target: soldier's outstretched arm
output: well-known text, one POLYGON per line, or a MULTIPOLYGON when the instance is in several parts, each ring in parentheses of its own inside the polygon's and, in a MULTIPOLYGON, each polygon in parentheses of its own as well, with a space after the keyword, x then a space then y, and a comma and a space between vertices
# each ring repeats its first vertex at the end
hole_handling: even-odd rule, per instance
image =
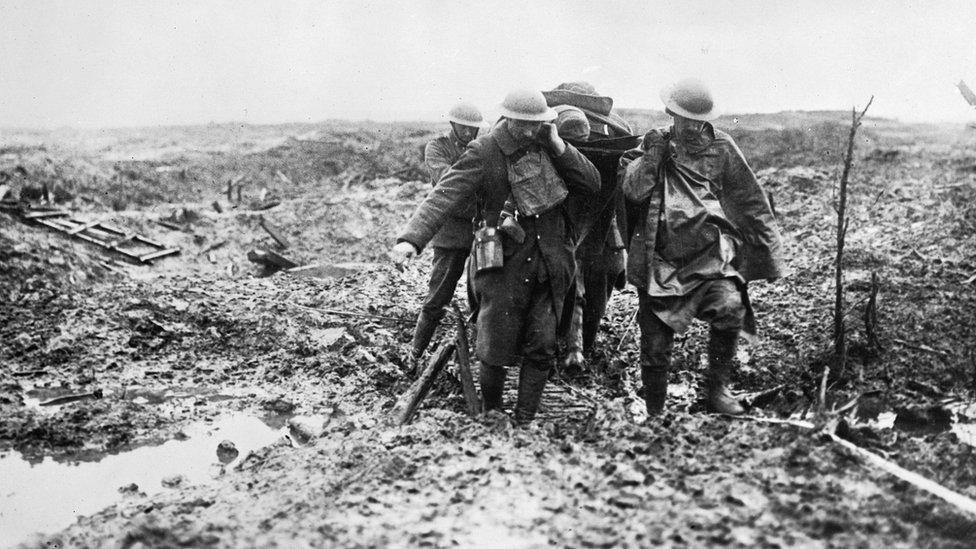
POLYGON ((474 199, 484 180, 485 166, 479 148, 470 146, 440 179, 434 189, 415 211, 407 225, 397 236, 397 243, 406 242, 412 244, 418 254, 423 249, 451 214, 451 212, 461 211, 474 199))

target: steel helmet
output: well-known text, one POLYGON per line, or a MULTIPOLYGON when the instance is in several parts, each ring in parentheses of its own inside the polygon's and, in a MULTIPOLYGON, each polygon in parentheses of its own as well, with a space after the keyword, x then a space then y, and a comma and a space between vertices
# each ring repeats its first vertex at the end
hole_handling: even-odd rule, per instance
POLYGON ((504 99, 500 106, 501 115, 507 118, 526 121, 537 121, 546 122, 551 121, 557 117, 556 112, 548 106, 546 100, 541 91, 524 89, 510 92, 504 99))
POLYGON ((689 119, 703 121, 711 121, 718 117, 719 113, 714 104, 711 92, 702 81, 692 78, 687 78, 666 86, 660 91, 660 98, 670 113, 679 115, 689 119))
POLYGON ((470 103, 464 102, 459 102, 451 108, 448 114, 449 121, 466 126, 479 127, 483 120, 483 116, 477 107, 470 103))

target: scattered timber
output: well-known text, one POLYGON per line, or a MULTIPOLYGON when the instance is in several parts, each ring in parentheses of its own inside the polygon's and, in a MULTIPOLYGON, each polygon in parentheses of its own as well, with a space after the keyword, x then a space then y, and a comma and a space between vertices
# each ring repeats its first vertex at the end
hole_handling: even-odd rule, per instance
POLYGON ((395 425, 404 425, 412 419, 421 403, 430 390, 437 376, 448 362, 456 347, 455 342, 451 341, 441 344, 415 382, 397 402, 392 411, 392 417, 395 425))

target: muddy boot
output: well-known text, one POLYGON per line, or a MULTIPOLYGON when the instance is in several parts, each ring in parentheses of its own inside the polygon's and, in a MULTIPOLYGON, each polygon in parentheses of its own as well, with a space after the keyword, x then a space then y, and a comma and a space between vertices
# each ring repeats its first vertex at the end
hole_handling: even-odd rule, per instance
POLYGON ((668 376, 667 364, 655 364, 643 363, 641 366, 641 371, 644 390, 644 398, 648 415, 651 416, 659 415, 663 412, 667 394, 668 376))
POLYGON ((523 361, 520 373, 517 401, 514 412, 515 421, 519 424, 525 424, 531 422, 534 418, 539 406, 545 385, 552 367, 551 362, 533 361, 527 359, 523 361))
POLYGON ((432 316, 423 311, 418 316, 412 343, 412 354, 415 359, 421 357, 427 348, 434 334, 439 323, 440 319, 432 316))
POLYGON ((644 314, 640 316, 639 320, 642 324, 641 329, 641 345, 640 364, 646 408, 649 416, 662 414, 666 400, 668 380, 668 374, 672 358, 674 331, 651 313, 645 309, 644 314))
POLYGON ((488 364, 481 360, 480 367, 480 382, 483 404, 483 412, 486 413, 491 410, 497 410, 501 411, 503 407, 503 395, 506 372, 505 367, 488 364))
POLYGON ((707 402, 709 410, 713 412, 732 415, 739 415, 745 412, 738 400, 733 397, 728 387, 731 377, 738 336, 738 331, 727 331, 712 329, 708 346, 709 356, 709 371, 706 378, 707 402))

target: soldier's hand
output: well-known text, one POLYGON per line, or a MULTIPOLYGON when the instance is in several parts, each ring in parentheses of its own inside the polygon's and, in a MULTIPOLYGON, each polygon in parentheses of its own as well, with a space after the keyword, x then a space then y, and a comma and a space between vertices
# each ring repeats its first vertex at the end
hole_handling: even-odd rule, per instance
POLYGON ((551 123, 543 123, 540 129, 539 134, 540 138, 544 144, 554 156, 560 156, 566 151, 566 143, 559 135, 555 124, 551 123))
POLYGON ((399 264, 416 256, 418 252, 414 245, 408 242, 398 242, 392 249, 390 253, 391 258, 395 263, 399 264))

